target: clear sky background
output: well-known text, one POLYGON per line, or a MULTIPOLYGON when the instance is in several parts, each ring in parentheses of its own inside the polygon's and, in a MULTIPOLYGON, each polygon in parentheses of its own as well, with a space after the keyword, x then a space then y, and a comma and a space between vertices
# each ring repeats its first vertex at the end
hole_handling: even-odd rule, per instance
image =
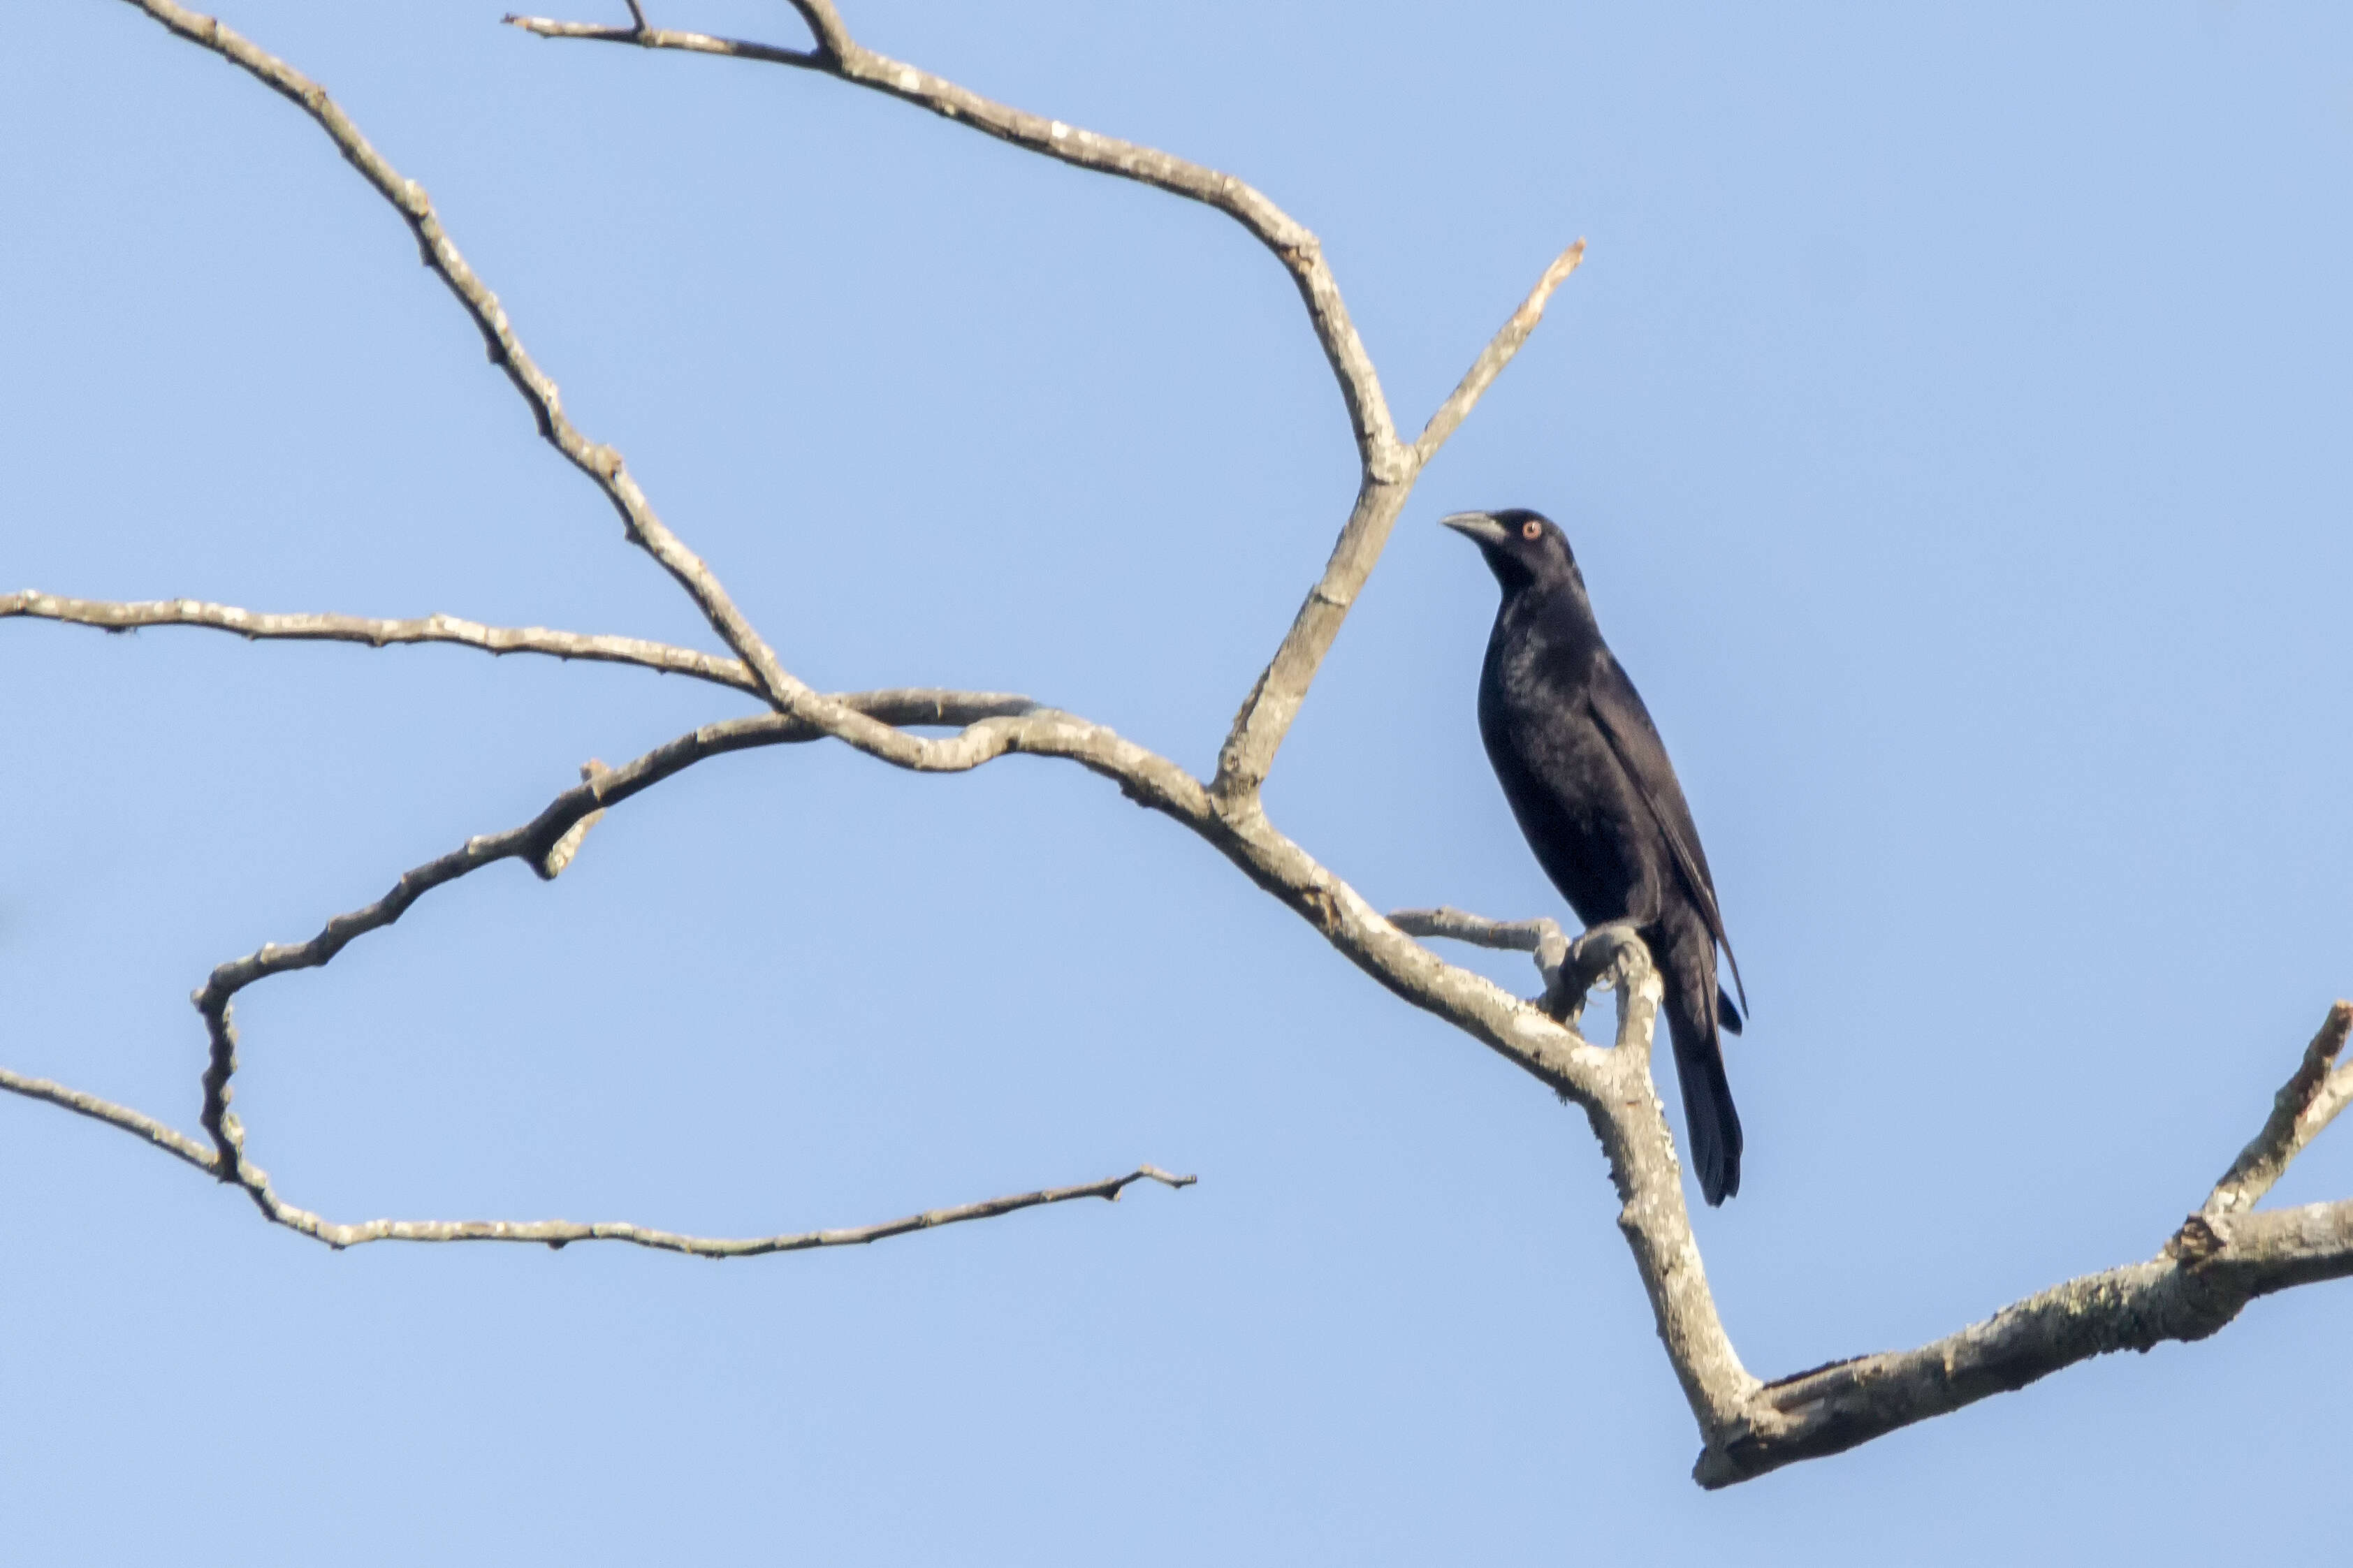
MULTIPOLYGON (((611 814, 555 885, 510 863, 439 892, 332 966, 247 994, 239 1111, 283 1193, 332 1216, 619 1218, 723 1235, 849 1224, 1158 1163, 1202 1180, 849 1251, 716 1265, 610 1247, 321 1248, 136 1142, 38 1104, 0 1103, 0 1489, 12 1561, 223 1563, 1276 1563, 2180 1561, 2244 1544, 2245 1500, 2333 1496, 2352 1392, 2341 1284, 2258 1303, 2216 1341, 2106 1360, 1835 1458, 1710 1496, 1584 1120, 1461 1035, 1389 998, 1198 842, 1071 766, 1018 759, 944 780, 814 746, 716 760, 611 814)), ((1276 820, 1377 903, 1559 914, 1479 751, 1472 698, 1494 588, 1443 511, 1526 503, 1561 519, 1694 804, 1756 1005, 1730 1067, 1750 1138, 1743 1195, 1698 1226, 1728 1328, 1762 1376, 1941 1335, 2061 1278, 2151 1255, 2252 1131, 2331 999, 2353 988, 2348 637, 2353 16, 2325 6, 849 4, 863 41, 1018 105, 1237 172, 1319 233, 1403 424, 1416 426, 1565 241, 1592 245, 1541 331, 1424 479, 1269 786, 1276 820)), ((828 689, 919 682, 1029 691, 1202 769, 1346 513, 1354 464, 1337 395, 1280 267, 1216 213, 1039 160, 882 98, 787 69, 522 37, 481 4, 237 2, 225 18, 322 81, 439 208, 592 437, 612 443, 802 677, 828 689)), ((120 5, 16 4, 0 65, 0 587, 607 630, 714 646, 590 488, 549 451, 393 216, 289 104, 120 5)), ((401 869, 531 817, 592 754, 614 762, 746 703, 628 669, 0 623, 0 1058, 194 1126, 204 1034, 185 998, 213 965, 379 896, 401 869)), ((799 41, 785 5, 658 0, 657 21, 799 41)), ((2353 1130, 2309 1152, 2274 1201, 2353 1194, 2353 1130)))

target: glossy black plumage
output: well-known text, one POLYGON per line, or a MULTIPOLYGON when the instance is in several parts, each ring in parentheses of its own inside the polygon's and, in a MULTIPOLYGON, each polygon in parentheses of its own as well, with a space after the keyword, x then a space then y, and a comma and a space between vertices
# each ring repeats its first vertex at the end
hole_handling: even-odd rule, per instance
POLYGON ((1602 637, 1573 554, 1558 527, 1538 513, 1516 510, 1451 516, 1444 522, 1476 542, 1503 589, 1502 601, 1482 666, 1478 698, 1479 728, 1507 800, 1542 868, 1588 928, 1621 921, 1636 928, 1660 968, 1666 1015, 1689 1131, 1689 1158, 1707 1203, 1716 1205, 1738 1191, 1743 1136, 1725 1071, 1720 1029, 1739 1032, 1739 1015, 1718 991, 1716 950, 1731 954, 1705 857, 1681 786, 1641 697, 1602 637))

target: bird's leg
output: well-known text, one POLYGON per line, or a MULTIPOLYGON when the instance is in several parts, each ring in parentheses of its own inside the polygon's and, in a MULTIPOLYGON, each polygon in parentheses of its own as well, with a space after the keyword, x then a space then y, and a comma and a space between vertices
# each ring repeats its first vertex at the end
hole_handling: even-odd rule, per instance
POLYGON ((1580 1020, 1589 992, 1613 971, 1625 947, 1641 942, 1637 923, 1620 920, 1590 927, 1575 939, 1565 942, 1559 957, 1553 963, 1544 964, 1549 955, 1540 949, 1538 960, 1546 969, 1550 980, 1541 1005, 1549 1015, 1573 1028, 1580 1020))
POLYGON ((1572 942, 1555 922, 1546 919, 1534 957, 1546 989, 1533 1001, 1546 1013, 1573 1028, 1583 1009, 1585 994, 1582 991, 1571 995, 1567 993, 1564 972, 1572 942))

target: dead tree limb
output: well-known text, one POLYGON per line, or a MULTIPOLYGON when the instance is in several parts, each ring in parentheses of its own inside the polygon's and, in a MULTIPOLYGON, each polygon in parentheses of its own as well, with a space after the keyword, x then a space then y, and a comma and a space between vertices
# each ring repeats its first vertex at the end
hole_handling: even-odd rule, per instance
POLYGON ((43 618, 118 633, 166 626, 199 626, 227 631, 251 640, 341 641, 379 647, 394 645, 436 643, 470 647, 496 655, 523 653, 630 665, 660 672, 684 675, 756 694, 757 686, 741 661, 633 637, 574 633, 538 627, 497 627, 440 614, 404 620, 377 619, 336 614, 259 614, 232 606, 185 599, 138 603, 120 603, 69 598, 27 590, 0 595, 0 617, 43 618))
POLYGON ((2205 1206, 2190 1216, 2155 1258, 2072 1279, 2002 1310, 1989 1319, 1915 1350, 1860 1357, 1775 1381, 1750 1396, 1751 1414, 1712 1436, 1694 1472, 1702 1485, 1722 1487, 1799 1460, 1842 1451, 1897 1428, 2019 1387, 2094 1355, 2126 1349, 2147 1352, 2160 1342, 2201 1340, 2228 1325, 2250 1300, 2287 1288, 2353 1275, 2353 1199, 2257 1214, 2244 1208, 2279 1176, 2310 1135, 2294 1136, 2299 1123, 2316 1132, 2343 1102, 2345 1084, 2317 1076, 2353 1027, 2353 1004, 2338 1000, 2279 1099, 2270 1123, 2232 1166, 2205 1206), (2246 1194, 2242 1204, 2218 1207, 2218 1199, 2246 1194))

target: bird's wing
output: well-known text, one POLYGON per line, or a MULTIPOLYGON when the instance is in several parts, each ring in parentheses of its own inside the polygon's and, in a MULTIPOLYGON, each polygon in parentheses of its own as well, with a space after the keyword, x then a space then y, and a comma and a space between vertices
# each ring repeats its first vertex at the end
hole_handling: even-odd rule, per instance
POLYGON ((1604 654, 1586 693, 1598 726, 1667 841, 1678 868, 1715 941, 1725 951, 1744 1010, 1747 1007, 1744 984, 1725 931, 1696 828, 1668 756, 1641 697, 1615 659, 1604 654))

